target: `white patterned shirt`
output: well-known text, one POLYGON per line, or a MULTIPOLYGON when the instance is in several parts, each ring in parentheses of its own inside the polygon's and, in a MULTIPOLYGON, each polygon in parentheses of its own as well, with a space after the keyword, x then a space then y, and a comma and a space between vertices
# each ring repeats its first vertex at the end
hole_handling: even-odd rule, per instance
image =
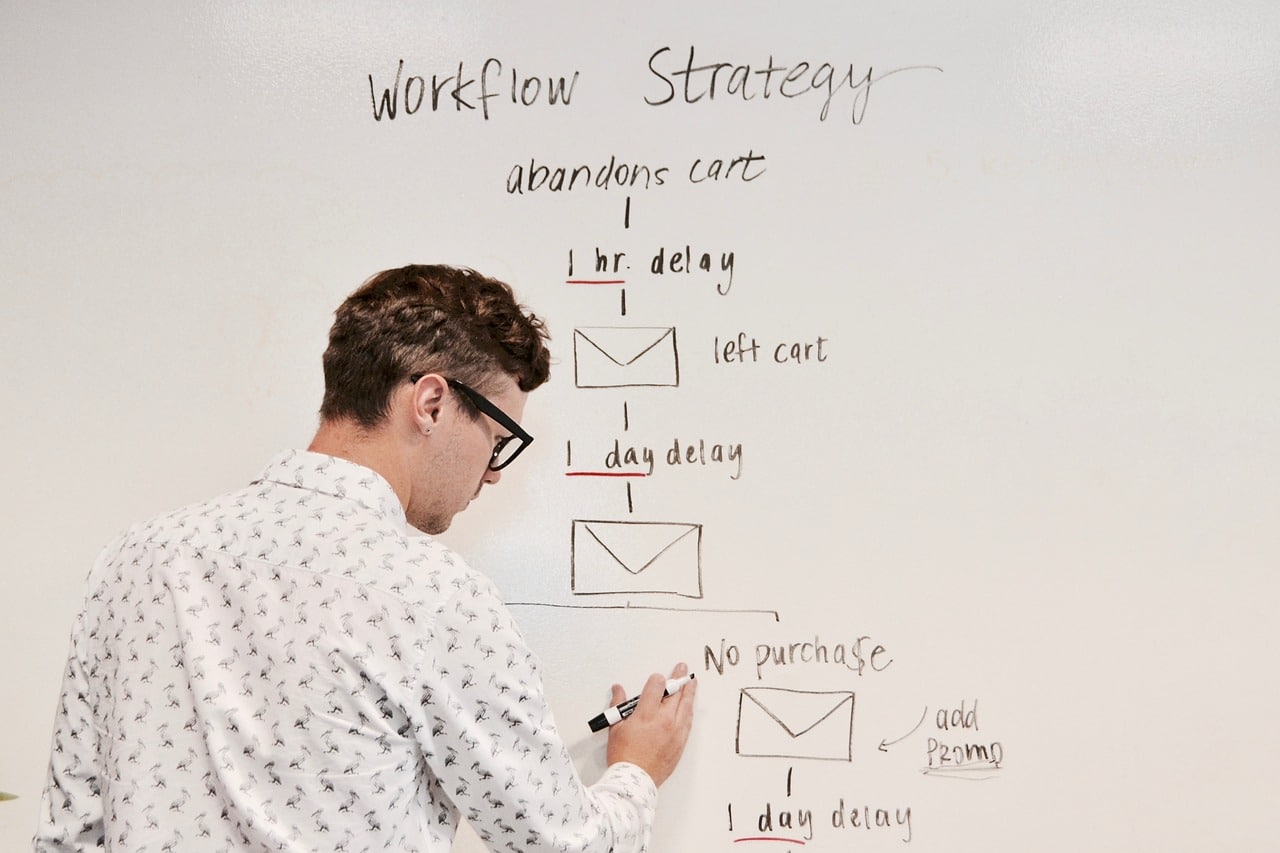
POLYGON ((276 458, 252 486, 134 527, 105 550, 90 573, 86 602, 74 625, 35 850, 44 851, 95 848, 158 851, 447 851, 461 816, 493 850, 636 851, 647 845, 658 792, 645 771, 628 763, 613 764, 594 786, 584 786, 555 727, 533 655, 491 582, 438 542, 411 529, 390 483, 364 466, 316 453, 290 451, 276 458))

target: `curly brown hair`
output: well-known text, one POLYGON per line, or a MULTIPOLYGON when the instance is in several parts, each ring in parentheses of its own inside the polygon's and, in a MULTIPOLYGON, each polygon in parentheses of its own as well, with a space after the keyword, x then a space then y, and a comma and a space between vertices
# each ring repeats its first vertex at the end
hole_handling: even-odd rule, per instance
POLYGON ((411 265, 378 273, 359 286, 338 308, 323 358, 325 392, 320 414, 325 421, 349 418, 370 429, 386 418, 391 392, 413 374, 436 373, 465 383, 484 393, 494 392, 498 373, 511 377, 522 391, 531 391, 549 379, 550 357, 546 345, 549 335, 542 320, 518 303, 509 285, 470 269, 443 265, 411 265))

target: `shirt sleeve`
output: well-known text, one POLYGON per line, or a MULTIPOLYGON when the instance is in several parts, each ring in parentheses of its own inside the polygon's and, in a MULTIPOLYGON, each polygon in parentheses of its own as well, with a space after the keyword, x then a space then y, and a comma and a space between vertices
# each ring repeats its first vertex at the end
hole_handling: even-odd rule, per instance
POLYGON ((465 582, 438 613, 430 655, 423 661, 421 711, 424 717, 421 737, 426 763, 437 785, 492 850, 555 850, 570 853, 637 853, 647 848, 658 791, 646 771, 629 763, 612 764, 595 785, 586 786, 578 775, 547 704, 537 661, 492 585, 481 577, 465 582))
POLYGON ((55 717, 50 763, 40 809, 40 819, 33 847, 36 852, 100 850, 104 837, 103 809, 98 765, 98 735, 89 698, 90 688, 84 656, 86 648, 85 627, 86 617, 83 611, 75 622, 61 695, 55 717))

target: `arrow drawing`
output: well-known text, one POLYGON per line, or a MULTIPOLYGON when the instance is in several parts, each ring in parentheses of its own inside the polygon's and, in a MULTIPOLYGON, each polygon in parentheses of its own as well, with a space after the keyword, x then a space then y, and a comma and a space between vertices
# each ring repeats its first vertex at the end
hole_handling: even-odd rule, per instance
POLYGON ((926 705, 923 711, 920 719, 911 730, 897 739, 890 741, 882 740, 879 745, 878 750, 884 752, 888 752, 888 747, 905 739, 915 732, 922 724, 927 716, 928 710, 926 705))

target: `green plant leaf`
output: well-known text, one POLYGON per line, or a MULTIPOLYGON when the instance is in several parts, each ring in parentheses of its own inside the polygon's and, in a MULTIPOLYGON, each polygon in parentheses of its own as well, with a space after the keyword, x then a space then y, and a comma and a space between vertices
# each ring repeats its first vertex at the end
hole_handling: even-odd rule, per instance
POLYGON ((0 801, 12 800, 17 799, 17 795, 1 791, 0 792, 0 801))

